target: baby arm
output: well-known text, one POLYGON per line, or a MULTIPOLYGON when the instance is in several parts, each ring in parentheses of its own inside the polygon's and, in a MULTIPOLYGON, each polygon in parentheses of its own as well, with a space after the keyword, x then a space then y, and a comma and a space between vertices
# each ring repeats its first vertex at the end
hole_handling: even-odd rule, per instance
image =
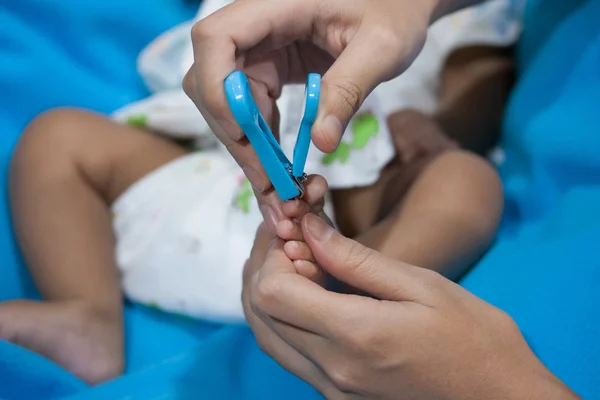
MULTIPOLYGON (((388 256, 419 266, 435 270, 452 280, 460 277, 470 265, 480 257, 495 235, 502 209, 502 194, 500 182, 494 170, 483 159, 463 151, 449 151, 437 157, 426 165, 399 205, 388 216, 356 238, 359 242, 388 256)), ((286 241, 284 249, 289 258, 293 261, 299 273, 314 280, 324 280, 321 270, 314 264, 312 252, 303 239, 299 222, 306 213, 313 212, 313 208, 304 200, 293 200, 285 204, 284 211, 291 220, 281 221, 277 228, 277 235, 286 241)))
MULTIPOLYGON (((437 271, 452 279, 460 277, 483 253, 494 237, 501 216, 503 195, 500 181, 494 169, 487 161, 473 153, 461 150, 434 119, 418 112, 405 110, 394 113, 388 120, 397 156, 383 171, 379 180, 369 187, 335 190, 332 193, 338 227, 346 236, 353 237, 364 244, 394 258, 437 271)), ((310 250, 302 241, 301 232, 297 224, 285 220, 279 233, 283 239, 291 241, 286 245, 287 254, 299 265, 306 264, 302 260, 312 261, 310 250)), ((288 204, 289 218, 298 220, 311 208, 301 200, 288 204)), ((466 112, 454 120, 469 127, 470 117, 466 112)), ((466 82, 461 85, 443 85, 448 88, 442 97, 452 96, 452 88, 465 87, 466 82)), ((482 93, 477 95, 480 99, 491 99, 496 104, 502 104, 493 96, 486 96, 482 93)), ((485 140, 486 133, 472 129, 473 135, 479 134, 485 140)), ((482 75, 467 74, 466 81, 482 75)), ((326 190, 318 191, 322 197, 326 190)))

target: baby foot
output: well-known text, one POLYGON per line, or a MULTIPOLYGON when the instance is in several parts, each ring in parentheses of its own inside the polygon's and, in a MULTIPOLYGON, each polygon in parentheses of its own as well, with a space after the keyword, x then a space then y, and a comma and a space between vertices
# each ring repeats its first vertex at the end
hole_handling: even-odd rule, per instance
POLYGON ((96 384, 117 377, 124 368, 123 344, 121 315, 110 317, 94 311, 79 302, 40 302, 25 300, 4 302, 0 304, 0 338, 29 349, 59 364, 89 384, 96 384))

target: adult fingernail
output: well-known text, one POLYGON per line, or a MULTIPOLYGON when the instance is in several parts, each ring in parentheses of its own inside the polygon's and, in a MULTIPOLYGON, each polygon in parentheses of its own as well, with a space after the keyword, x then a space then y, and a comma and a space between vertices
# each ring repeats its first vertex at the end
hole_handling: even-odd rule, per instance
POLYGON ((306 226, 310 234, 316 239, 322 241, 327 241, 334 232, 334 231, 327 223, 317 216, 313 214, 309 214, 305 217, 306 219, 306 226))
POLYGON ((322 133, 323 137, 331 147, 334 151, 339 144, 343 134, 342 124, 336 116, 332 115, 327 115, 321 123, 319 128, 322 133))
POLYGON ((267 186, 267 181, 265 177, 252 167, 248 166, 244 166, 242 169, 245 175, 248 179, 256 191, 260 193, 264 192, 267 186))
POLYGON ((285 206, 291 208, 295 208, 299 207, 300 203, 300 200, 296 198, 292 199, 284 201, 285 206))
POLYGON ((259 208, 263 217, 264 222, 271 233, 275 233, 276 231, 277 225, 279 221, 276 214, 271 206, 265 205, 264 205, 259 208))

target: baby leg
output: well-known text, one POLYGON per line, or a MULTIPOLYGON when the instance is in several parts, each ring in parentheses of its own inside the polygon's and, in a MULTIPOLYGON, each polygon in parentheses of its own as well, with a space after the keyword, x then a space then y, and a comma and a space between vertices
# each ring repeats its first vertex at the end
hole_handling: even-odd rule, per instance
POLYGON ((426 165, 395 210, 372 228, 357 238, 358 241, 387 255, 415 265, 435 270, 452 279, 458 278, 483 252, 494 237, 502 211, 502 192, 499 180, 492 167, 484 160, 468 152, 454 150, 443 153, 426 165))
POLYGON ((378 223, 361 233, 357 238, 362 243, 387 255, 415 265, 435 270, 452 279, 458 278, 483 252, 494 237, 502 213, 503 198, 500 180, 494 168, 484 159, 471 153, 460 150, 448 140, 436 124, 425 116, 412 112, 402 115, 403 121, 390 121, 391 129, 399 154, 412 135, 421 135, 429 141, 428 150, 407 161, 394 164, 385 171, 381 181, 384 187, 380 195, 378 223))
POLYGON ((36 351, 61 365, 89 383, 98 383, 119 375, 124 367, 123 350, 122 304, 118 274, 115 264, 109 205, 131 184, 152 170, 184 154, 184 150, 155 136, 121 125, 94 113, 70 109, 58 109, 39 116, 28 126, 15 150, 10 173, 10 201, 15 230, 29 269, 44 301, 40 302, 25 300, 11 301, 0 304, 0 337, 36 351))

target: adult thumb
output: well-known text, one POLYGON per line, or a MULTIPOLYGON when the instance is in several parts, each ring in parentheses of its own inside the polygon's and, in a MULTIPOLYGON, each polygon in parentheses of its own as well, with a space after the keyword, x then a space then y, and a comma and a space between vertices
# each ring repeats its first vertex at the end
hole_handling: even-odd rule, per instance
POLYGON ((330 274, 339 280, 362 291, 370 294, 380 299, 395 301, 416 301, 423 285, 422 275, 422 269, 387 257, 376 251, 368 248, 353 240, 343 236, 320 218, 313 214, 307 214, 302 221, 302 228, 305 239, 312 251, 318 264, 330 274))
POLYGON ((377 85, 399 74, 403 69, 403 50, 394 45, 391 35, 382 35, 379 30, 364 28, 358 31, 323 77, 321 83, 321 94, 317 118, 312 131, 312 140, 321 151, 328 153, 335 151, 339 144, 347 126, 366 98, 377 85))

